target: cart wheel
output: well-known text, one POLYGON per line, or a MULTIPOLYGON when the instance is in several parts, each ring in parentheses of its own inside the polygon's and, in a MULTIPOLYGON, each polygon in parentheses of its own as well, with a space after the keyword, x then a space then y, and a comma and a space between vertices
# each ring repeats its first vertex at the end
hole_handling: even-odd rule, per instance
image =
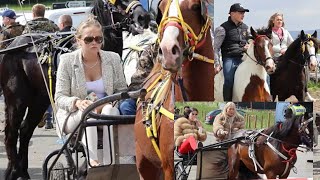
POLYGON ((50 175, 50 180, 65 180, 64 166, 63 165, 61 162, 57 162, 53 167, 53 168, 50 175))
POLYGON ((182 162, 178 163, 175 167, 175 180, 186 180, 188 179, 188 175, 184 169, 182 162))

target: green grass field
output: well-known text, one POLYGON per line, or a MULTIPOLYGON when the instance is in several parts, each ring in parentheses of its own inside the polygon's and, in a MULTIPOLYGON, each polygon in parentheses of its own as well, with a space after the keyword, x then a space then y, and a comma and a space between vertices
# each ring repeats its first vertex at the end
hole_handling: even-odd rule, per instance
MULTIPOLYGON (((255 129, 255 126, 257 129, 269 127, 273 125, 275 120, 275 116, 274 111, 276 110, 261 110, 243 109, 246 113, 245 120, 246 118, 246 128, 249 129, 255 129)), ((180 112, 183 112, 183 107, 186 106, 194 107, 198 109, 199 110, 198 117, 199 119, 202 123, 204 127, 208 132, 212 132, 212 125, 208 125, 204 123, 206 114, 213 110, 215 110, 219 108, 219 103, 217 102, 186 102, 182 103, 178 102, 175 104, 178 109, 180 109, 180 112)))

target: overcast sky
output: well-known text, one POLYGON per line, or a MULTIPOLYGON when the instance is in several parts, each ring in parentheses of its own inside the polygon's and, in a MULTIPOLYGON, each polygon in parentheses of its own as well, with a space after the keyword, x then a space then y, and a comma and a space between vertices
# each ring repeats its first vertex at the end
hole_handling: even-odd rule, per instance
POLYGON ((241 3, 243 7, 251 11, 245 14, 244 22, 249 26, 253 26, 255 28, 259 28, 263 26, 267 26, 267 23, 271 15, 275 13, 275 12, 279 12, 284 14, 285 27, 290 31, 303 30, 311 30, 320 29, 320 0, 237 0, 239 1, 231 0, 214 0, 214 23, 215 27, 220 25, 227 20, 230 7, 233 3, 241 3))

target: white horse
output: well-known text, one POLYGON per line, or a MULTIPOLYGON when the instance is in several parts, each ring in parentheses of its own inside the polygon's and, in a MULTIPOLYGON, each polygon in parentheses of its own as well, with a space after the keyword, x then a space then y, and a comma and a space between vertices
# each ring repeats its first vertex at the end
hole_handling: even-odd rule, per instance
POLYGON ((145 31, 144 29, 144 33, 136 35, 133 36, 132 34, 128 35, 127 31, 123 33, 123 38, 124 40, 122 57, 123 63, 123 68, 127 84, 130 85, 131 81, 131 76, 136 72, 136 68, 137 62, 139 58, 140 53, 143 49, 149 45, 154 43, 156 40, 158 36, 150 30, 146 29, 145 31))
POLYGON ((274 61, 270 52, 272 45, 269 38, 263 35, 258 35, 251 27, 251 33, 253 36, 254 40, 249 40, 249 46, 247 50, 242 59, 243 61, 238 67, 235 73, 234 80, 233 92, 233 96, 232 100, 236 102, 242 101, 251 102, 260 102, 271 101, 270 89, 266 81, 267 77, 267 72, 272 74, 275 70, 275 66, 274 61))

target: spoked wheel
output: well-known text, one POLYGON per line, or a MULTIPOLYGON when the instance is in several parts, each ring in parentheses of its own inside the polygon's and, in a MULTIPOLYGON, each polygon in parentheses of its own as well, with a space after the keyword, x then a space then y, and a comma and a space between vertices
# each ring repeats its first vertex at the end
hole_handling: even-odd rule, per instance
POLYGON ((187 180, 188 178, 188 173, 186 172, 186 168, 185 170, 183 164, 181 161, 179 162, 175 165, 175 180, 187 180))
POLYGON ((65 173, 63 164, 61 162, 57 162, 53 167, 53 168, 50 174, 50 180, 65 180, 65 173))

